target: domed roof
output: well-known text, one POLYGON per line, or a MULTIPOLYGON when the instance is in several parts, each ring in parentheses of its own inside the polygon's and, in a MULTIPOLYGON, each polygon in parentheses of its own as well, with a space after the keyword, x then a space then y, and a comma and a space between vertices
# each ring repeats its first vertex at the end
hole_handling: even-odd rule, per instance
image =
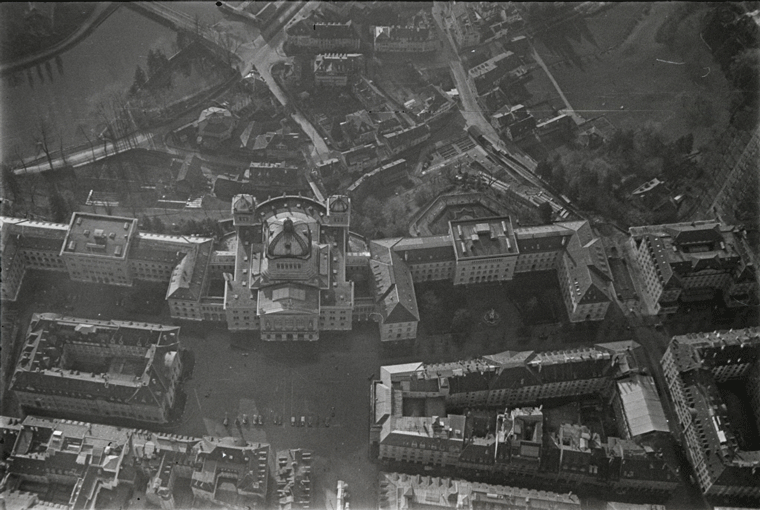
POLYGON ((275 221, 269 225, 269 240, 267 248, 267 253, 270 258, 277 258, 281 257, 294 258, 309 258, 311 251, 311 233, 307 224, 302 222, 294 223, 292 219, 288 217, 281 221, 275 221))
POLYGON ((246 195, 238 195, 234 202, 233 207, 236 212, 251 212, 253 209, 253 202, 250 196, 246 195))
POLYGON ((348 210, 349 206, 345 198, 340 196, 334 199, 330 205, 330 212, 342 213, 348 210))

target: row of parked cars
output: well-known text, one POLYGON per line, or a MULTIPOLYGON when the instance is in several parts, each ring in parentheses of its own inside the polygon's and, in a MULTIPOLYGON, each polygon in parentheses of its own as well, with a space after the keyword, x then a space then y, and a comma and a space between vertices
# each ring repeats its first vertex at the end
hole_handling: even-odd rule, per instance
MULTIPOLYGON (((320 427, 321 421, 318 416, 316 418, 312 415, 307 416, 301 416, 299 421, 296 416, 291 416, 291 426, 298 426, 302 427, 304 426, 313 427, 315 426, 320 427)), ((331 418, 328 416, 324 418, 324 426, 329 428, 331 418)))

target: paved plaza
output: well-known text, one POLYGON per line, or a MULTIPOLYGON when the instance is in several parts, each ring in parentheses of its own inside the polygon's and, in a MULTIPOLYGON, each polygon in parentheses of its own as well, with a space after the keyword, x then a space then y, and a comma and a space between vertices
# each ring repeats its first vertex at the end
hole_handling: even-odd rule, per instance
MULTIPOLYGON (((465 341, 456 342, 448 335, 430 335, 422 327, 416 340, 381 344, 376 324, 372 322, 355 323, 351 332, 322 332, 316 343, 263 343, 254 335, 232 334, 222 327, 182 323, 181 342, 183 347, 192 351, 195 361, 192 376, 185 384, 186 404, 180 423, 172 429, 174 433, 197 436, 208 435, 244 437, 247 441, 270 443, 274 449, 305 448, 313 450, 313 508, 328 508, 334 503, 337 480, 349 483, 353 508, 373 508, 376 504, 376 486, 366 481, 376 479, 380 466, 370 459, 368 440, 369 412, 369 380, 379 376, 379 366, 417 361, 432 362, 452 361, 509 350, 547 350, 565 348, 584 343, 619 340, 630 336, 630 331, 605 327, 572 327, 573 331, 560 331, 569 327, 566 314, 561 315, 562 326, 540 325, 529 338, 518 338, 517 330, 522 321, 508 294, 509 284, 493 284, 466 288, 467 303, 477 321, 465 341), (483 313, 493 308, 500 314, 500 322, 492 327, 480 320, 483 313), (308 421, 306 426, 291 426, 291 417, 308 421), (263 415, 263 425, 252 425, 254 415, 263 415), (248 425, 241 423, 244 414, 248 416, 248 425)), ((124 308, 125 297, 134 293, 135 289, 71 282, 63 275, 41 275, 30 272, 16 307, 23 332, 32 313, 53 312, 84 318, 134 320, 169 324, 173 322, 165 305, 148 313, 130 313, 124 308)), ((520 285, 545 286, 556 278, 551 274, 521 279, 520 285)), ((12 400, 6 403, 4 412, 14 414, 12 400)))

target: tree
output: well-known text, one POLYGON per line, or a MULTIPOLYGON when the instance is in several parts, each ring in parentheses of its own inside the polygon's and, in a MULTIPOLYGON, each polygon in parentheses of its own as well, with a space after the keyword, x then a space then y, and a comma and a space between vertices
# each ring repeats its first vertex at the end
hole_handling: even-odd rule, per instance
POLYGON ((677 139, 674 143, 674 148, 677 154, 689 154, 692 152, 693 148, 694 137, 692 133, 687 134, 677 139))
POLYGON ((138 65, 136 68, 132 85, 129 92, 130 95, 134 95, 136 93, 144 87, 147 81, 147 77, 144 70, 138 65))
POLYGON ((541 219, 542 223, 547 224, 551 223, 553 212, 552 208, 548 202, 542 202, 538 207, 538 212, 541 219))
POLYGON ((9 198, 9 191, 14 200, 19 196, 20 189, 16 175, 10 164, 3 164, 2 167, 3 199, 6 200, 9 198))
POLYGON ((151 232, 152 230, 152 224, 150 218, 147 216, 143 216, 141 223, 142 223, 142 228, 146 231, 151 232))
POLYGON ((364 202, 361 207, 361 209, 365 217, 366 217, 372 221, 376 221, 380 225, 384 224, 383 215, 383 208, 381 203, 377 199, 373 197, 368 197, 364 202))
POLYGON ((159 233, 160 234, 164 232, 165 230, 165 226, 163 222, 160 218, 156 217, 153 217, 152 222, 152 228, 155 233, 159 233))
POLYGON ((69 217, 70 213, 67 203, 56 189, 52 189, 51 192, 49 202, 51 218, 54 223, 65 223, 69 217))
POLYGON ((544 180, 548 182, 551 178, 552 174, 552 166, 545 160, 543 160, 538 163, 536 168, 535 173, 544 180))
POLYGON ((760 86, 760 49, 756 48, 747 48, 736 55, 731 62, 729 69, 731 80, 735 88, 742 92, 744 100, 742 106, 754 106, 757 104, 760 86))

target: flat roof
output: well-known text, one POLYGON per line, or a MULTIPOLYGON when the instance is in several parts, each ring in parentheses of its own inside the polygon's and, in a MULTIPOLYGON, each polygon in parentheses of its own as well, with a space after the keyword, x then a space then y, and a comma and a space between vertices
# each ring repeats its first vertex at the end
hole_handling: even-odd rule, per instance
POLYGON ((511 218, 507 216, 497 217, 450 221, 450 231, 457 259, 476 258, 481 257, 485 258, 503 255, 518 255, 518 250, 516 238, 512 227, 511 218))
POLYGON ((107 257, 126 260, 128 249, 132 236, 136 230, 137 220, 133 218, 106 216, 75 212, 72 217, 68 233, 64 241, 62 253, 73 253, 81 255, 107 257))

